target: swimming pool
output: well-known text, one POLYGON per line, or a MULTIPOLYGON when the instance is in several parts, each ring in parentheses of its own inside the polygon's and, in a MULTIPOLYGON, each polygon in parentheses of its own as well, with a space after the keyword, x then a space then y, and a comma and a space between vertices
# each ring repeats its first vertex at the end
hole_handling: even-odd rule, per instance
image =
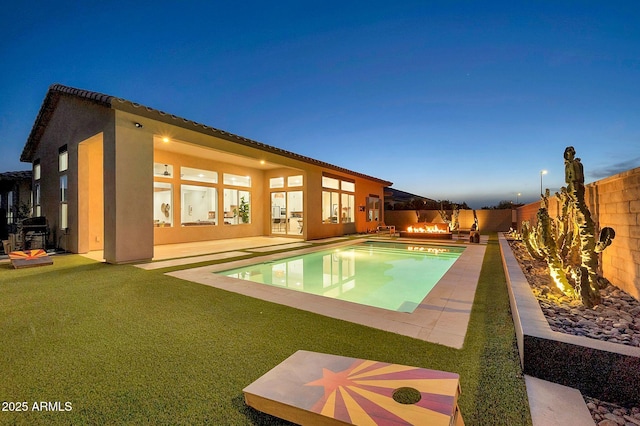
POLYGON ((464 247, 423 244, 411 244, 369 241, 353 245, 296 256, 270 262, 256 264, 216 273, 230 277, 303 292, 401 312, 413 312, 429 292, 463 252, 464 247))

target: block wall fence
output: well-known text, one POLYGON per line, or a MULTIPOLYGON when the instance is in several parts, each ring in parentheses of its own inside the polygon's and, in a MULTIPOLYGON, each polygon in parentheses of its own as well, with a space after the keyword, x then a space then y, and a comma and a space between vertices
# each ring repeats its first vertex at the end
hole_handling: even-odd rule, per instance
MULTIPOLYGON (((633 169, 586 185, 586 201, 598 231, 605 226, 612 227, 615 231, 615 238, 612 243, 601 255, 602 274, 613 284, 629 293, 640 300, 640 167, 633 169)), ((537 222, 536 215, 540 205, 539 201, 518 208, 516 214, 518 230, 521 228, 522 221, 527 220, 533 225, 537 222)), ((552 218, 557 217, 560 204, 558 198, 554 196, 549 198, 549 213, 552 218)))

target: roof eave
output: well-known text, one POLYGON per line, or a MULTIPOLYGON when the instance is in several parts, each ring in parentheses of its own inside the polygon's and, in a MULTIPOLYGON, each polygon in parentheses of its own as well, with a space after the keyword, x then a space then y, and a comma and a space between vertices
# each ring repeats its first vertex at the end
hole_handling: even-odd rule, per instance
POLYGON ((112 97, 104 94, 77 89, 59 84, 52 84, 49 88, 24 147, 20 157, 20 162, 33 162, 33 157, 42 136, 56 107, 61 96, 66 95, 85 98, 102 105, 110 107, 112 97))
POLYGON ((21 155, 20 160, 24 162, 33 162, 33 157, 36 149, 61 96, 66 95, 83 98, 108 107, 154 119, 159 119, 164 122, 213 136, 233 142, 300 161, 352 175, 379 183, 384 186, 392 186, 391 182, 344 168, 256 141, 215 128, 173 115, 123 99, 95 92, 78 89, 58 84, 52 84, 47 93, 21 155))

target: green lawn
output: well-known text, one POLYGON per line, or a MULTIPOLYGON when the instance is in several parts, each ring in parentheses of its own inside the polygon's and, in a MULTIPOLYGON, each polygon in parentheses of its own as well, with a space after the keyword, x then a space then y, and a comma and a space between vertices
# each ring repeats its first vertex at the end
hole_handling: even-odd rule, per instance
POLYGON ((157 271, 144 271, 129 265, 116 266, 97 263, 76 255, 56 256, 54 266, 14 270, 7 264, 0 266, 0 394, 3 402, 28 402, 28 412, 0 411, 0 424, 280 424, 285 423, 244 406, 242 389, 297 350, 302 349, 455 372, 461 375, 462 395, 459 402, 466 425, 531 425, 524 382, 518 359, 504 276, 496 236, 492 236, 487 249, 464 350, 457 350, 168 277, 157 271), (62 410, 69 401, 71 411, 32 411, 34 402, 59 402, 62 410))

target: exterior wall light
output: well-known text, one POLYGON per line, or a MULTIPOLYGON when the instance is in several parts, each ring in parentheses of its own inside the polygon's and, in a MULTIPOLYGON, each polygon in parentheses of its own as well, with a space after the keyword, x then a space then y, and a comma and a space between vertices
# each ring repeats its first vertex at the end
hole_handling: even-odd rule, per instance
POLYGON ((138 128, 143 128, 143 125, 142 124, 138 122, 134 122, 135 127, 138 128))

